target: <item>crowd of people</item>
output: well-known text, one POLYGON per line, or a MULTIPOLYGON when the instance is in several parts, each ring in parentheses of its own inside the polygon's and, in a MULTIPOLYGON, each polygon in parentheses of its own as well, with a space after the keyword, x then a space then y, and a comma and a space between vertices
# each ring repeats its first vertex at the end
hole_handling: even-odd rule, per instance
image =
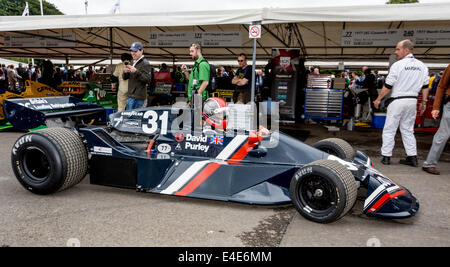
MULTIPOLYGON (((240 54, 237 58, 239 67, 235 72, 231 66, 218 66, 217 68, 209 63, 202 55, 202 48, 200 44, 194 44, 188 49, 193 62, 191 69, 185 65, 179 66, 173 65, 171 70, 164 62, 157 71, 162 73, 170 71, 174 89, 180 84, 182 91, 186 91, 190 102, 194 92, 200 95, 203 101, 210 97, 210 91, 208 86, 211 86, 210 81, 213 75, 218 84, 217 88, 224 89, 234 89, 233 103, 248 103, 250 100, 250 91, 252 75, 252 67, 248 65, 246 54, 240 54)), ((122 62, 115 66, 111 81, 119 85, 114 88, 118 88, 118 110, 121 111, 144 106, 146 101, 147 87, 145 83, 149 85, 151 93, 154 90, 155 82, 154 83, 155 71, 144 57, 144 50, 141 42, 134 42, 130 48, 131 54, 127 53, 122 53, 121 58, 122 62), (141 84, 141 89, 135 88, 131 88, 130 83, 133 84, 137 82, 141 84), (143 64, 142 70, 134 66, 143 64), (133 104, 128 105, 131 101, 133 104)), ((256 71, 257 86, 262 88, 264 73, 261 71, 256 71)))
POLYGON ((0 93, 7 91, 18 93, 24 92, 27 80, 38 82, 48 85, 55 88, 63 82, 66 81, 88 81, 97 73, 106 73, 106 67, 100 67, 99 69, 95 69, 91 66, 85 68, 77 69, 72 65, 67 65, 62 68, 54 65, 50 60, 44 60, 40 66, 31 64, 31 63, 25 66, 21 63, 18 63, 18 67, 2 64, 0 70, 0 93))
POLYGON ((41 77, 40 70, 38 67, 31 64, 28 65, 27 68, 23 67, 22 63, 19 63, 17 68, 13 65, 8 65, 2 64, 0 70, 0 92, 8 91, 19 92, 24 89, 26 80, 36 80, 41 77))
MULTIPOLYGON (((55 88, 64 81, 88 81, 97 73, 105 73, 105 66, 95 70, 92 66, 79 69, 75 69, 73 65, 67 65, 63 67, 54 66, 50 61, 46 60, 39 66, 30 64, 24 68, 20 62, 17 68, 12 65, 7 67, 3 65, 0 71, 0 91, 22 92, 25 88, 25 81, 28 80, 39 82, 49 85, 55 88)), ((247 103, 250 101, 251 93, 252 66, 248 64, 247 56, 242 53, 237 56, 237 61, 239 66, 236 70, 231 66, 216 66, 214 72, 217 79, 217 88, 234 90, 233 103, 247 103)), ((378 75, 377 71, 372 72, 367 67, 363 67, 362 72, 350 72, 347 70, 340 73, 340 77, 346 79, 346 88, 354 90, 361 88, 368 88, 370 93, 371 103, 377 96, 377 90, 384 82, 384 76, 378 75)), ((113 81, 118 84, 119 102, 119 109, 124 111, 125 107, 122 103, 128 99, 128 79, 123 77, 124 70, 132 67, 133 63, 132 53, 124 53, 122 56, 122 63, 116 66, 113 75, 115 79, 113 81)), ((173 66, 171 70, 164 62, 157 71, 162 72, 170 72, 173 83, 187 89, 189 97, 190 95, 189 86, 193 87, 189 78, 190 73, 197 72, 195 61, 193 65, 190 69, 185 66, 173 66)), ((255 74, 256 84, 256 90, 262 89, 265 84, 270 86, 270 80, 266 79, 270 74, 270 61, 267 66, 261 70, 257 70, 255 74)), ((151 88, 155 86, 153 81, 155 69, 149 65, 148 70, 150 74, 148 83, 151 88)), ((320 74, 319 68, 310 67, 309 72, 313 74, 320 74)), ((201 71, 207 74, 208 82, 210 73, 205 69, 201 71)), ((192 58, 198 61, 199 57, 195 54, 192 58)), ((144 100, 143 105, 146 100, 141 95, 139 100, 144 100)), ((206 97, 206 93, 202 90, 203 95, 202 99, 206 97)), ((201 51, 201 47, 197 43, 198 51, 201 51)), ((210 67, 210 64, 200 64, 206 66, 210 67)), ((192 83, 196 79, 192 79, 192 83)))
MULTIPOLYGON (((239 68, 234 68, 231 66, 214 66, 207 61, 202 53, 202 48, 200 44, 194 44, 188 49, 193 62, 190 68, 185 65, 173 65, 171 69, 167 64, 163 63, 156 69, 150 66, 148 68, 148 77, 152 77, 147 82, 149 86, 149 91, 151 95, 155 88, 155 72, 166 72, 171 73, 171 78, 174 88, 182 88, 178 91, 186 91, 189 101, 192 96, 191 91, 201 92, 201 98, 204 100, 209 97, 208 83, 211 81, 211 75, 214 75, 215 79, 216 88, 234 90, 232 101, 235 103, 250 103, 251 93, 252 66, 248 64, 247 54, 241 53, 236 58, 239 68)), ((373 105, 373 101, 378 97, 378 89, 382 88, 384 84, 385 76, 379 74, 377 70, 373 71, 365 65, 361 71, 352 71, 346 70, 339 73, 339 77, 346 79, 345 87, 355 92, 355 94, 359 93, 357 89, 367 89, 366 96, 364 102, 369 102, 373 110, 378 111, 373 105)), ((127 109, 125 103, 127 99, 126 95, 130 93, 127 84, 130 80, 133 80, 132 76, 137 76, 134 78, 143 78, 139 76, 127 74, 128 78, 124 78, 124 69, 131 67, 134 62, 130 55, 135 52, 130 49, 131 53, 126 53, 122 54, 122 63, 118 64, 115 68, 112 81, 119 84, 114 87, 119 88, 119 110, 127 109), (124 68, 126 63, 128 67, 124 68)), ((273 77, 271 61, 263 68, 255 71, 255 88, 260 97, 263 90, 269 91, 272 84, 273 77)), ((310 67, 306 74, 320 74, 321 72, 318 67, 310 67)), ((143 92, 139 99, 139 106, 145 105, 146 99, 143 92)), ((143 47, 141 43, 137 42, 138 47, 137 54, 141 50, 143 55, 143 47)), ((270 96, 270 92, 263 92, 266 98, 270 96)))

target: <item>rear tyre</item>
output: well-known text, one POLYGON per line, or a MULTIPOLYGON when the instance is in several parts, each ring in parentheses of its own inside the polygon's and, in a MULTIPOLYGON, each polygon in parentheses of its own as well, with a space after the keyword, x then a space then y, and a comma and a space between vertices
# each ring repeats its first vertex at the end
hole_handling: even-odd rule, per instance
POLYGON ((312 146, 329 154, 333 155, 344 160, 353 160, 353 159, 355 155, 355 151, 351 145, 347 142, 344 140, 337 138, 327 138, 316 143, 312 146))
POLYGON ((302 216, 309 220, 321 223, 331 223, 343 217, 353 206, 356 200, 357 194, 357 188, 354 177, 348 169, 337 161, 329 160, 319 160, 304 166, 296 173, 291 181, 290 188, 290 197, 295 207, 302 216))
POLYGON ((78 135, 71 130, 63 128, 49 128, 27 133, 18 139, 13 147, 11 157, 13 170, 18 181, 28 190, 36 194, 49 194, 67 189, 79 183, 86 176, 88 165, 88 158, 86 149, 82 141, 78 135))

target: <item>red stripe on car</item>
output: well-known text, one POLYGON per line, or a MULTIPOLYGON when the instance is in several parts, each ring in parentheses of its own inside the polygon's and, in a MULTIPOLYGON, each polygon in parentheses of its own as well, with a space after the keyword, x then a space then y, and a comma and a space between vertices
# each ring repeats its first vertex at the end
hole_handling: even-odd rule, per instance
MULTIPOLYGON (((210 163, 185 186, 182 190, 181 190, 174 194, 180 196, 185 196, 191 193, 201 185, 205 181, 220 167, 221 163, 210 163)), ((257 145, 254 143, 251 144, 247 141, 230 159, 226 161, 227 163, 234 164, 238 163, 246 157, 251 149, 257 145)), ((261 136, 255 137, 260 141, 264 138, 261 136)))

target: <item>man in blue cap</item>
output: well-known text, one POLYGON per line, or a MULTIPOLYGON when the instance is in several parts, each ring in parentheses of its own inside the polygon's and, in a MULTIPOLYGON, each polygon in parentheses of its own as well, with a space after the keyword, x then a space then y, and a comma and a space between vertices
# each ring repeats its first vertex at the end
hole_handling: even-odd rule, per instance
POLYGON ((123 79, 128 81, 128 97, 126 106, 126 110, 136 109, 143 107, 145 101, 147 97, 147 86, 151 81, 151 70, 149 62, 144 58, 143 52, 143 45, 139 42, 135 42, 130 46, 131 55, 133 59, 132 63, 125 66, 124 70, 123 79))

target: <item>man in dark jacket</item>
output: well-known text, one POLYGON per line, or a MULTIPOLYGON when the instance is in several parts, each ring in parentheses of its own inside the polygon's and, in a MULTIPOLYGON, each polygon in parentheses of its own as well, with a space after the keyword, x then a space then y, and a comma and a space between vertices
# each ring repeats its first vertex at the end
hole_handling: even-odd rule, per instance
POLYGON ((235 91, 233 95, 233 103, 241 102, 245 104, 251 101, 251 94, 252 70, 252 66, 247 65, 247 59, 245 54, 241 53, 238 57, 238 63, 240 67, 237 71, 235 76, 232 80, 232 84, 236 86, 235 91))
POLYGON ((376 80, 375 75, 371 73, 371 69, 365 67, 364 71, 364 75, 365 77, 363 81, 356 81, 357 84, 362 86, 363 88, 367 88, 368 96, 369 94, 371 108, 375 111, 376 113, 379 109, 373 106, 373 101, 377 100, 378 95, 378 91, 376 87, 376 80))
POLYGON ((149 63, 144 57, 143 52, 143 45, 139 42, 135 42, 131 45, 130 49, 133 60, 133 63, 130 65, 126 65, 124 69, 123 79, 128 80, 128 97, 127 101, 126 110, 136 109, 143 107, 145 101, 147 97, 147 86, 151 81, 151 68, 149 63))
POLYGON ((28 74, 26 70, 23 66, 22 63, 17 64, 19 65, 17 69, 17 74, 20 76, 19 81, 19 89, 22 91, 26 90, 25 89, 25 80, 27 80, 27 78, 28 74))

